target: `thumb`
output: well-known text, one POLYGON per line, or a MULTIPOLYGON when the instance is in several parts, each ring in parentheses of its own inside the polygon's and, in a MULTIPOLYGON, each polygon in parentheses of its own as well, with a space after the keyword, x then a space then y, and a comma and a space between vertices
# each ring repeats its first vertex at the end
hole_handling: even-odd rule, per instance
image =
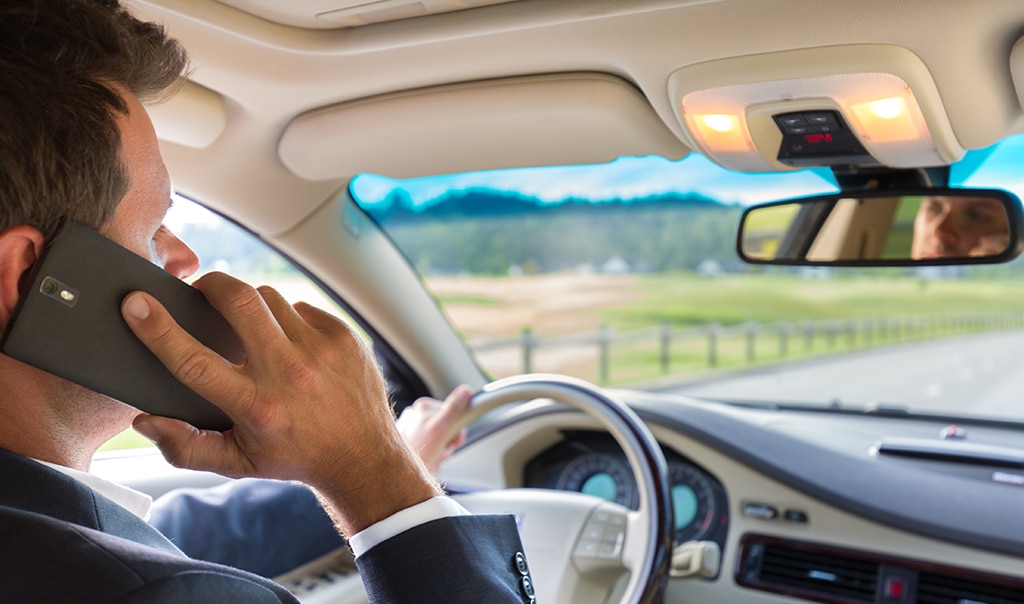
POLYGON ((465 412, 469 407, 472 393, 468 387, 464 385, 460 385, 453 390, 446 398, 436 416, 435 417, 437 424, 447 428, 455 423, 465 412))
POLYGON ((169 463, 176 467, 187 467, 191 469, 208 471, 216 467, 219 473, 229 476, 240 476, 244 474, 246 464, 236 458, 236 463, 226 468, 223 460, 235 450, 228 447, 231 429, 225 433, 214 431, 201 430, 186 422, 170 418, 140 413, 133 422, 133 429, 155 444, 169 463), (217 465, 211 462, 218 460, 217 465))

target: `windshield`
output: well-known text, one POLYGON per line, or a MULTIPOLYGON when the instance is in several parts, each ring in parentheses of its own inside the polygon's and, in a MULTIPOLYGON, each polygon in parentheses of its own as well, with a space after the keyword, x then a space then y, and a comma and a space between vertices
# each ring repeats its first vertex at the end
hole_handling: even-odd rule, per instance
MULTIPOLYGON (((846 269, 765 267, 742 264, 735 253, 735 232, 740 212, 750 204, 838 191, 828 169, 756 175, 729 172, 694 154, 676 163, 659 158, 623 158, 605 165, 495 171, 403 180, 364 174, 353 181, 350 192, 363 209, 382 226, 420 274, 485 371, 494 378, 527 372, 554 372, 577 376, 603 385, 676 392, 721 400, 842 406, 897 405, 916 411, 1021 419, 1024 406, 1017 402, 1024 389, 1016 363, 1024 350, 1024 264, 964 267, 846 269)), ((1024 161, 1024 137, 1013 137, 995 147, 971 153, 952 169, 951 186, 994 187, 1016 192, 1022 188, 1015 167, 1024 161)))

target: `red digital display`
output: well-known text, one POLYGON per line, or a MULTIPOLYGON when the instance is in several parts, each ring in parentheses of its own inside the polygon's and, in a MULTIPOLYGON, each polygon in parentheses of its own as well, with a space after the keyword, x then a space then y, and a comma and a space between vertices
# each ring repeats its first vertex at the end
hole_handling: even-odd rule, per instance
POLYGON ((829 133, 817 133, 815 134, 808 134, 803 136, 804 141, 809 144, 828 143, 833 141, 833 136, 829 133))

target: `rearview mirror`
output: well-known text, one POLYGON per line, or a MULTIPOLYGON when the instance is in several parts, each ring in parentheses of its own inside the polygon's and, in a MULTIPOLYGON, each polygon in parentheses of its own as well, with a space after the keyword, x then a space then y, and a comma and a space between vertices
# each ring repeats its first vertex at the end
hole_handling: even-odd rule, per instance
POLYGON ((959 189, 924 189, 912 191, 878 191, 850 194, 842 194, 779 202, 748 208, 742 215, 737 245, 740 258, 754 264, 886 266, 970 264, 1004 262, 1017 256, 1021 216, 1020 201, 1004 191, 959 189))

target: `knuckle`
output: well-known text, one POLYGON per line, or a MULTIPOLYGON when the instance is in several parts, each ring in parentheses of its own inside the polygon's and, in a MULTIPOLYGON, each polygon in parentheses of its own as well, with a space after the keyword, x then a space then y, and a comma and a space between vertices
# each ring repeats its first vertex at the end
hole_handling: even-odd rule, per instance
POLYGON ((160 449, 162 454, 169 464, 177 468, 187 468, 191 467, 191 460, 186 447, 180 442, 173 441, 168 443, 161 443, 160 449))
POLYGON ((189 385, 198 386, 204 385, 210 382, 212 378, 213 370, 211 359, 201 351, 193 351, 183 358, 176 366, 175 374, 179 380, 189 385))
POLYGON ((259 291, 244 283, 240 282, 232 283, 225 291, 224 296, 227 309, 234 314, 241 316, 247 316, 262 311, 264 306, 263 299, 259 291))

